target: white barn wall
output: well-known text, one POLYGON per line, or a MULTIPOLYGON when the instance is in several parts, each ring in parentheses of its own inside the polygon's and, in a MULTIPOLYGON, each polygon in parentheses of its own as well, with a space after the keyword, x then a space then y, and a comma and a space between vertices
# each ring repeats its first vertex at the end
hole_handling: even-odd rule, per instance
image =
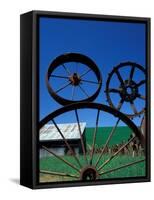
MULTIPOLYGON (((61 156, 65 155, 65 148, 63 147, 60 147, 56 148, 48 148, 48 149, 57 155, 61 156)), ((40 154, 39 152, 40 158, 53 157, 54 157, 54 156, 45 150, 44 149, 40 149, 40 154)), ((75 153, 78 154, 79 154, 79 147, 75 147, 74 150, 75 153)))

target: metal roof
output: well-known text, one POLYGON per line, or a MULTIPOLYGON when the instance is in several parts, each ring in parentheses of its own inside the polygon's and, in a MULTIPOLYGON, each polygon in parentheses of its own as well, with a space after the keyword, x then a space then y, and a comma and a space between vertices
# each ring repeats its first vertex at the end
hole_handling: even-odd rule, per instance
MULTIPOLYGON (((40 131, 40 138, 39 136, 40 141, 51 140, 62 140, 62 138, 60 134, 54 124, 47 124, 41 128, 40 131)), ((80 135, 78 125, 77 123, 70 123, 68 124, 57 124, 57 125, 62 133, 66 139, 80 139, 80 135)), ((85 122, 78 123, 80 124, 81 133, 83 134, 84 130, 85 130, 86 124, 85 122)))

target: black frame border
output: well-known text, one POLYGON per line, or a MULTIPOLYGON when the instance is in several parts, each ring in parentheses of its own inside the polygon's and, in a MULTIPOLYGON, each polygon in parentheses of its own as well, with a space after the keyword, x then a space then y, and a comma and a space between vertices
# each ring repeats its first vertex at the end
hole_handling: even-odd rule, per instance
MULTIPOLYGON (((149 182, 151 179, 151 143, 150 145, 151 137, 151 126, 150 122, 151 118, 151 114, 150 110, 151 102, 150 88, 151 80, 150 76, 151 74, 151 56, 150 58, 151 48, 150 44, 151 42, 151 37, 150 30, 151 20, 150 18, 136 17, 123 16, 105 15, 92 14, 78 13, 56 12, 46 11, 33 11, 21 15, 21 19, 27 15, 31 16, 31 20, 32 22, 30 31, 32 32, 31 39, 31 50, 32 56, 31 61, 31 66, 32 70, 30 75, 31 79, 32 88, 30 96, 32 97, 31 103, 32 111, 31 116, 32 114, 32 124, 30 133, 32 134, 31 143, 31 156, 32 154, 31 163, 31 167, 30 171, 26 171, 28 176, 32 176, 31 180, 31 184, 27 185, 21 180, 21 184, 29 187, 34 189, 47 188, 67 187, 78 186, 102 185, 109 184, 131 183, 144 182, 149 182), (39 125, 38 127, 39 119, 39 17, 59 18, 68 19, 74 19, 104 21, 136 23, 144 23, 146 26, 146 70, 147 74, 146 97, 147 98, 146 105, 147 110, 146 123, 147 136, 146 147, 146 177, 137 177, 121 178, 109 179, 94 181, 87 182, 80 181, 45 183, 40 183, 39 180, 39 141, 39 125)), ((23 155, 22 150, 21 152, 21 158, 23 155)), ((22 133, 20 137, 23 137, 22 133)), ((21 112, 21 116, 23 115, 21 112)), ((21 150, 23 149, 21 146, 21 150)), ((21 83, 22 86, 22 80, 21 83)))

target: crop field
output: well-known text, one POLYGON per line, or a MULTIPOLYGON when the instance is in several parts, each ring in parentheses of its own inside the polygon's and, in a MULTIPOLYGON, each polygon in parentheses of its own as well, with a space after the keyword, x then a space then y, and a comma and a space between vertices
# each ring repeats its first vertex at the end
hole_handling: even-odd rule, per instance
MULTIPOLYGON (((50 157, 41 158, 40 161, 40 170, 44 170, 48 171, 65 173, 79 176, 78 172, 59 159, 53 156, 48 156, 50 157)), ((134 165, 105 174, 101 176, 99 176, 99 179, 117 178, 128 177, 138 177, 145 176, 145 162, 141 162, 134 165)), ((119 155, 113 158, 107 165, 103 167, 103 171, 107 171, 125 164, 140 160, 144 158, 143 154, 139 156, 139 155, 134 157, 130 155, 120 155, 119 153, 119 155)), ((122 142, 123 141, 127 141, 131 134, 131 130, 125 127, 119 127, 116 132, 109 144, 109 146, 111 146, 122 142)), ((107 138, 112 128, 110 127, 106 127, 104 128, 99 128, 97 133, 96 142, 95 148, 100 148, 104 144, 105 144, 107 138)), ((47 182, 68 181, 74 181, 79 179, 55 175, 52 175, 40 173, 40 182, 47 182)), ((87 147, 91 147, 92 143, 93 134, 94 128, 90 128, 85 131, 86 141, 87 147)), ((64 155, 66 156, 62 156, 63 158, 71 163, 77 167, 78 167, 78 165, 73 156, 69 155, 64 155)), ((97 167, 98 167, 108 159, 111 155, 109 154, 103 154, 102 158, 99 163, 97 167)), ((95 153, 93 157, 93 164, 94 166, 100 154, 99 153, 95 153)), ((78 157, 80 161, 84 167, 85 163, 83 155, 78 155, 78 157)), ((90 156, 88 154, 87 157, 89 161, 90 156)))

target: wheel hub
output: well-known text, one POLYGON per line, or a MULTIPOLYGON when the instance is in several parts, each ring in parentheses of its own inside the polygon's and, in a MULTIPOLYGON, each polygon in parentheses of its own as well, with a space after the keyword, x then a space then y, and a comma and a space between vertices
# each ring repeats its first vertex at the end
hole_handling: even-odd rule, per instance
POLYGON ((127 102, 133 101, 137 98, 138 94, 138 89, 137 84, 133 81, 125 80, 123 85, 120 85, 120 95, 123 100, 127 102))
POLYGON ((97 179, 98 175, 98 173, 95 167, 89 166, 84 168, 81 170, 81 171, 80 179, 83 180, 93 180, 93 181, 97 179))
POLYGON ((76 86, 79 85, 81 80, 78 74, 76 73, 73 74, 73 75, 69 77, 69 81, 70 80, 72 85, 76 86))

